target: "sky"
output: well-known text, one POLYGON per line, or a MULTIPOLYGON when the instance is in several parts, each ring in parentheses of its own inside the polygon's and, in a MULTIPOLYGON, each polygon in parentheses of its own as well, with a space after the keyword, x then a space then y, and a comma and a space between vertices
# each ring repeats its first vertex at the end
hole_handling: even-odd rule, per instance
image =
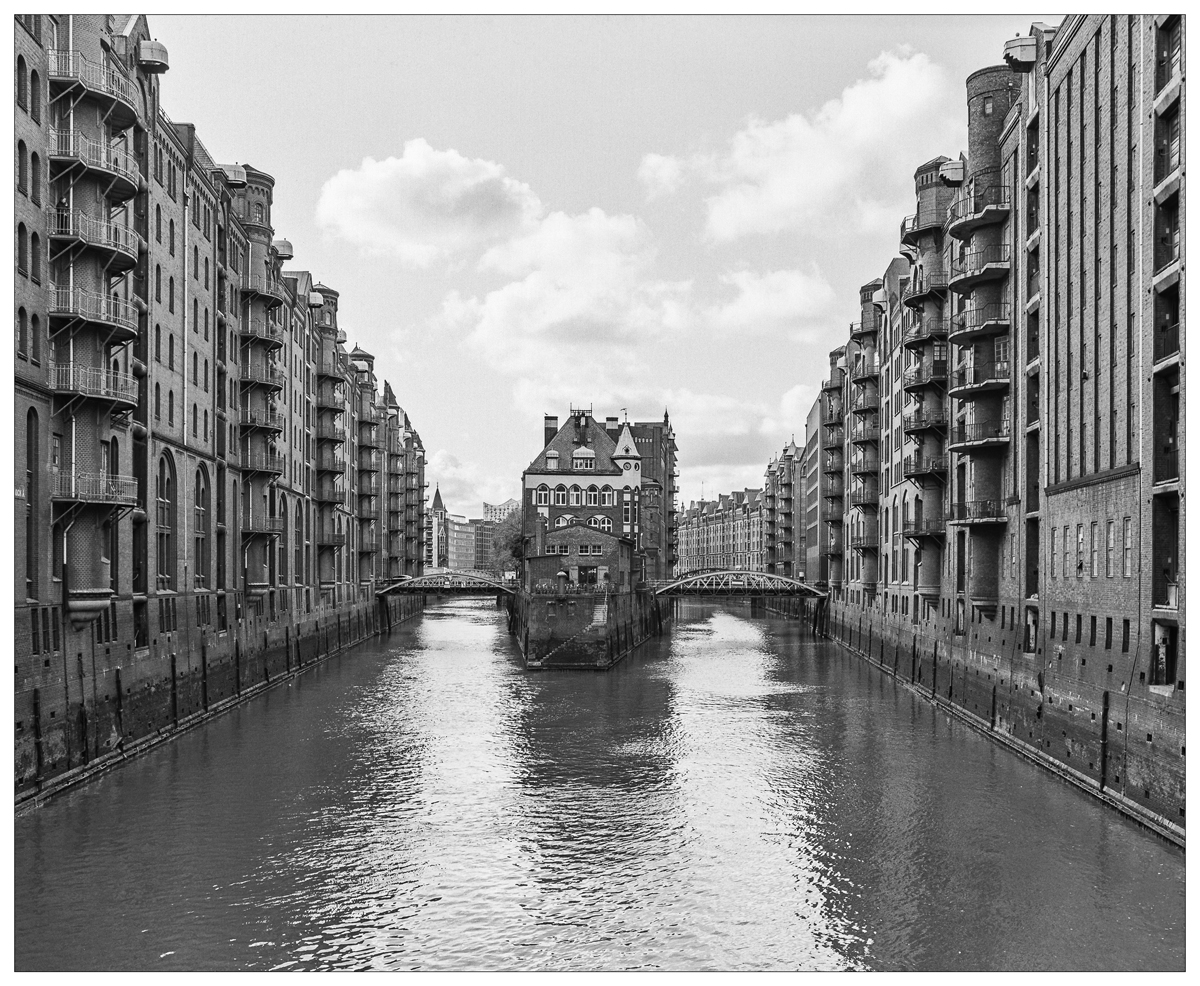
POLYGON ((149 30, 170 50, 162 106, 174 121, 196 123, 201 140, 220 163, 250 163, 276 177, 273 223, 296 251, 287 268, 306 269, 340 293, 339 316, 350 341, 374 354, 377 375, 390 381, 426 448, 427 478, 452 512, 478 517, 482 504, 519 496, 521 473, 542 448, 543 416, 590 406, 596 415, 656 421, 669 409, 678 444, 680 503, 761 484, 766 463, 792 438, 802 444, 807 413, 858 308, 858 287, 880 275, 897 251, 899 223, 914 201, 912 174, 923 161, 966 150, 966 75, 1002 61, 1003 43, 1048 15, 899 17, 154 17, 149 30))

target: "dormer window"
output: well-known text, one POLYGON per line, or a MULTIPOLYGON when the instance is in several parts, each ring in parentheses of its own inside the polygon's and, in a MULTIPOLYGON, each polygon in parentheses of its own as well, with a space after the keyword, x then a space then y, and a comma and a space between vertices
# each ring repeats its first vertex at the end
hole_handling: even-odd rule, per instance
POLYGON ((595 461, 593 457, 583 457, 577 456, 572 458, 572 470, 594 470, 595 466, 595 461))
POLYGON ((546 459, 547 468, 551 470, 557 470, 559 466, 559 454, 555 451, 547 452, 546 459))

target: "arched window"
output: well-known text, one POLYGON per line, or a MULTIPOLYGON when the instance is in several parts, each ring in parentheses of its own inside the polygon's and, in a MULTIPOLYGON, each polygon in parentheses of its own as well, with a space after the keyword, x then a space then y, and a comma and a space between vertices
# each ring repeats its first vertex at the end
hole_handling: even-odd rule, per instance
POLYGON ((17 262, 18 270, 22 275, 27 275, 28 271, 28 236, 26 227, 24 223, 19 223, 17 233, 17 262))
POLYGON ((209 588, 211 583, 209 528, 210 519, 209 500, 210 495, 208 475, 204 467, 200 466, 197 470, 195 481, 194 510, 194 547, 193 562, 196 588, 209 588))
POLYGON ((191 419, 192 417, 192 423, 193 437, 198 437, 198 407, 196 403, 193 403, 191 419))
POLYGON ((570 505, 574 506, 578 506, 582 505, 582 490, 577 486, 572 486, 569 493, 570 505))
POLYGON ((156 421, 161 419, 161 389, 160 384, 156 383, 155 386, 154 412, 156 421))
POLYGON ((173 277, 168 277, 168 302, 169 312, 174 313, 175 309, 175 301, 174 282, 173 277))
POLYGON ((599 492, 596 486, 590 486, 586 492, 586 505, 591 506, 597 506, 599 501, 599 492))
POLYGON ((205 392, 209 392, 209 362, 206 358, 204 362, 203 387, 205 392))
POLYGON ((162 213, 161 206, 156 205, 155 213, 156 219, 156 241, 160 243, 162 242, 162 213))
POLYGON ((35 506, 39 503, 38 488, 41 473, 40 460, 40 432, 37 411, 30 407, 27 416, 25 494, 26 552, 26 594, 28 599, 37 599, 39 592, 39 533, 35 506))
POLYGON ((209 327, 210 323, 209 310, 206 306, 204 310, 204 338, 206 342, 209 338, 209 327))
POLYGON ((285 495, 281 494, 279 502, 278 515, 281 519, 282 533, 278 541, 278 579, 280 583, 286 583, 288 579, 287 567, 289 547, 288 542, 289 532, 288 528, 289 522, 289 514, 287 508, 287 500, 285 495))
POLYGON ((550 493, 548 486, 543 485, 538 487, 536 493, 537 497, 536 501, 537 505, 549 505, 550 493))
POLYGON ((297 582, 303 581, 304 537, 303 538, 304 523, 303 504, 299 500, 296 505, 295 522, 295 550, 293 579, 297 582))
POLYGON ((556 517, 554 523, 554 528, 560 528, 566 526, 568 522, 568 518, 564 515, 559 515, 561 516, 556 517))
POLYGON ((174 421, 174 413, 173 390, 169 390, 168 395, 168 425, 173 427, 174 421))
POLYGON ((155 326, 155 360, 161 363, 161 359, 162 355, 161 350, 161 326, 157 323, 155 326))
POLYGON ((554 491, 554 505, 559 506, 567 505, 567 490, 565 486, 559 485, 554 491))
POLYGON ((203 413, 203 438, 206 443, 209 438, 209 413, 206 408, 203 413))
POLYGON ((33 362, 37 364, 40 360, 40 323, 39 316, 35 314, 32 317, 30 323, 30 334, 31 356, 33 362))
POLYGON ((42 165, 40 156, 35 152, 31 154, 30 197, 34 204, 40 205, 42 201, 41 189, 42 185, 42 165))
POLYGON ((40 123, 41 119, 41 104, 40 77, 38 72, 35 70, 30 73, 30 114, 33 120, 40 123))
POLYGON ((599 519, 599 529, 602 531, 611 533, 613 526, 612 519, 606 516, 601 516, 599 519))
POLYGON ((18 56, 16 63, 16 86, 17 104, 22 109, 28 109, 28 83, 26 62, 23 56, 18 56))
POLYGON ((28 319, 25 307, 19 307, 17 315, 16 329, 17 343, 17 348, 19 355, 28 356, 28 319))
POLYGON ((204 288, 208 290, 209 284, 210 259, 207 256, 204 260, 204 288))
POLYGON ((172 217, 168 222, 168 238, 169 252, 172 257, 175 253, 175 225, 172 217))
POLYGON ((600 525, 600 515, 592 515, 587 518, 587 526, 598 529, 600 525))
POLYGON ((254 211, 254 220, 259 223, 264 223, 264 210, 262 204, 255 204, 254 211))
POLYGON ((18 191, 24 194, 28 194, 28 153, 26 143, 22 140, 18 140, 18 158, 17 165, 18 191))
POLYGON ((155 272, 155 301, 161 303, 162 299, 162 293, 161 289, 162 285, 162 273, 160 265, 156 265, 155 272))
POLYGON ((30 275, 33 281, 40 283, 41 279, 41 243, 39 235, 36 232, 31 235, 30 252, 30 275))
POLYGON ((174 349, 175 351, 173 332, 168 332, 168 368, 174 370, 174 349))
POLYGON ((199 380, 199 360, 198 353, 194 351, 193 354, 192 380, 193 384, 198 384, 199 380))
POLYGON ((199 332, 199 310, 198 299, 194 297, 193 302, 193 316, 192 318, 193 330, 194 334, 199 332))
POLYGON ((611 506, 615 505, 614 492, 610 486, 606 485, 601 488, 601 506, 611 506))
MULTIPOLYGON (((119 575, 119 526, 115 515, 110 517, 104 526, 107 556, 109 564, 109 588, 114 593, 118 591, 119 575)), ((113 437, 108 443, 109 451, 109 473, 115 482, 120 475, 119 444, 117 437, 113 437)))
POLYGON ((171 590, 175 588, 176 561, 175 557, 176 497, 175 472, 172 457, 164 452, 159 461, 156 482, 156 521, 157 585, 160 590, 171 590))

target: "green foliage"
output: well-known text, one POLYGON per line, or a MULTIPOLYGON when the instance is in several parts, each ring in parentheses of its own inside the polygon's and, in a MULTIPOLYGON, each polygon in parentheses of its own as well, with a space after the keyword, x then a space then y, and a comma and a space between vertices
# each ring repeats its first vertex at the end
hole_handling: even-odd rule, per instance
POLYGON ((518 508, 497 524, 493 537, 493 566, 498 571, 515 570, 519 572, 523 556, 523 538, 522 511, 518 508))

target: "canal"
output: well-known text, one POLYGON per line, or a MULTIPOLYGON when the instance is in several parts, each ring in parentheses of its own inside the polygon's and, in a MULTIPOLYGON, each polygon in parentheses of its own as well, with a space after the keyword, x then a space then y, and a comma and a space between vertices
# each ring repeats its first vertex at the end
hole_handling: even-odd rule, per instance
POLYGON ((687 602, 672 630, 607 673, 526 673, 494 605, 463 599, 442 605, 376 643, 349 652, 15 821, 15 962, 17 970, 448 969, 1184 969, 1184 853, 927 705, 881 674, 789 621, 748 617, 748 610, 687 602))

